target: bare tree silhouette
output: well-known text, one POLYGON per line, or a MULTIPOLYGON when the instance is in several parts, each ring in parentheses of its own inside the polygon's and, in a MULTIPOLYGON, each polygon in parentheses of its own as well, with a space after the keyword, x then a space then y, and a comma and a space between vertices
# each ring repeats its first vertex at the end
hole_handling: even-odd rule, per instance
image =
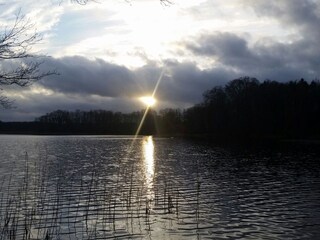
MULTIPOLYGON (((5 86, 16 85, 22 87, 28 86, 33 83, 49 75, 58 74, 54 71, 42 72, 40 70, 40 66, 43 62, 44 55, 39 55, 31 51, 33 46, 41 41, 41 36, 35 29, 33 24, 28 20, 19 12, 16 17, 13 25, 9 27, 7 26, 2 27, 0 31, 0 91, 5 91, 5 86)), ((0 94, 0 106, 4 108, 9 108, 13 106, 13 100, 2 94, 0 94)))

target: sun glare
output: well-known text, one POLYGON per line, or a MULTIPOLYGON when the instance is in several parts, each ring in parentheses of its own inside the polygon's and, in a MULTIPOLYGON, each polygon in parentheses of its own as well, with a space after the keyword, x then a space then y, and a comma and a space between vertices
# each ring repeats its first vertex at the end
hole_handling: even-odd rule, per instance
POLYGON ((150 96, 143 96, 145 97, 140 97, 140 101, 142 101, 147 107, 151 107, 156 103, 156 99, 150 96))

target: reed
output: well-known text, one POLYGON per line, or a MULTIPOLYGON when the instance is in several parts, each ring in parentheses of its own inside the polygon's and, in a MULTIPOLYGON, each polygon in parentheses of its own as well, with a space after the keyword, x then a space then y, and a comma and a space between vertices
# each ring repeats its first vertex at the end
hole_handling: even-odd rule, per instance
POLYGON ((180 194, 177 186, 168 178, 160 181, 155 173, 152 180, 152 184, 147 186, 145 181, 142 177, 145 173, 142 164, 129 158, 125 159, 117 159, 113 168, 103 170, 109 173, 105 175, 101 170, 103 162, 97 155, 90 166, 90 172, 78 171, 66 176, 67 170, 64 165, 60 163, 61 159, 56 162, 50 162, 46 153, 37 159, 25 152, 23 166, 19 179, 15 176, 14 171, 9 175, 3 176, 0 181, 0 240, 7 240, 22 239, 26 240, 37 239, 104 239, 117 236, 120 232, 122 235, 125 228, 129 235, 141 234, 146 231, 151 233, 154 216, 159 209, 166 214, 179 213, 179 202, 180 194), (144 221, 145 228, 141 230, 144 221), (112 174, 116 178, 109 178, 112 174))

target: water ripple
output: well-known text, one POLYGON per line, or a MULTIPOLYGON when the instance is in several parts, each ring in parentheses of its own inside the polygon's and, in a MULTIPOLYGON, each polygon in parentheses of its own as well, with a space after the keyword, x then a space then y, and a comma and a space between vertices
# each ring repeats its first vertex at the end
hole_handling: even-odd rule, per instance
POLYGON ((279 151, 274 149, 244 150, 206 146, 184 140, 141 138, 134 141, 129 137, 72 137, 0 136, 0 143, 3 153, 0 159, 0 239, 43 239, 47 237, 54 239, 250 239, 318 239, 320 234, 320 180, 319 156, 317 151, 279 151))

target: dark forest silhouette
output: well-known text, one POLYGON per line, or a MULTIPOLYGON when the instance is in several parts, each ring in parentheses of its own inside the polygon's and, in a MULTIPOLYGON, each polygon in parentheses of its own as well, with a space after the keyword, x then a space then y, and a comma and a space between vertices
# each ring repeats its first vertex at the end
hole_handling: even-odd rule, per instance
POLYGON ((232 81, 223 87, 216 87, 204 93, 204 98, 203 102, 187 110, 184 117, 185 121, 185 125, 189 133, 200 134, 206 134, 217 137, 232 138, 275 138, 279 137, 292 138, 320 138, 320 83, 317 81, 313 81, 309 84, 304 80, 281 83, 274 81, 264 81, 261 85, 257 79, 248 77, 244 77, 232 81))
MULTIPOLYGON (((203 93, 203 102, 185 110, 175 109, 164 109, 157 112, 153 110, 149 111, 139 134, 155 134, 167 136, 197 136, 215 139, 257 139, 298 138, 320 138, 320 81, 313 81, 309 83, 304 80, 294 81, 283 83, 268 80, 261 83, 255 78, 244 77, 234 80, 222 87, 215 87, 203 93)), ((40 117, 31 122, 0 123, 0 133, 23 133, 46 134, 135 134, 145 110, 129 113, 124 113, 102 110, 82 111, 78 110, 73 112, 58 110, 40 117)))

